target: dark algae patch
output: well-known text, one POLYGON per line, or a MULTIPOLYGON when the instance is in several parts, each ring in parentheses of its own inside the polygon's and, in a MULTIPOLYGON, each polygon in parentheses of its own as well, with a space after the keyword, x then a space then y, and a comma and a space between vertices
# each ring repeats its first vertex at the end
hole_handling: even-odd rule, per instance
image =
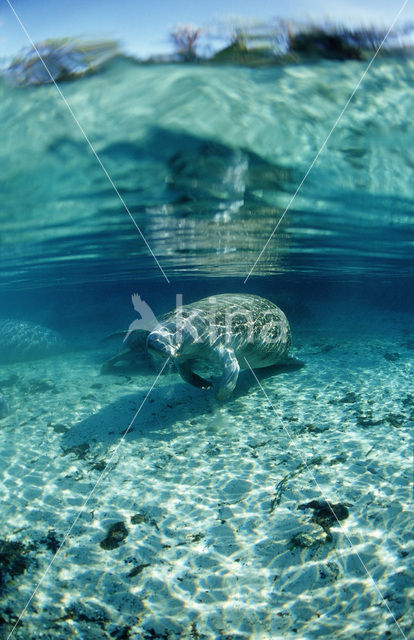
POLYGON ((339 503, 335 504, 324 500, 313 500, 309 502, 299 505, 298 508, 302 510, 309 509, 313 510, 311 521, 319 525, 323 529, 327 536, 327 540, 332 541, 332 535, 329 529, 338 522, 345 519, 349 516, 348 503, 339 503))
POLYGON ((29 558, 27 557, 28 549, 23 543, 16 541, 11 541, 4 539, 0 539, 0 595, 4 590, 8 579, 12 579, 17 576, 23 574, 26 570, 29 564, 29 558))
POLYGON ((56 533, 54 529, 50 529, 45 537, 40 540, 40 543, 45 545, 48 550, 55 554, 56 554, 58 550, 61 545, 61 541, 57 538, 56 533))
POLYGON ((398 361, 397 360, 401 357, 399 353, 397 352, 386 352, 385 354, 384 352, 384 357, 387 361, 392 362, 398 361))
POLYGON ((366 411, 358 411, 356 414, 357 424, 362 427, 369 427, 376 426, 382 423, 384 419, 376 417, 371 409, 367 409, 366 411))
POLYGON ((131 569, 127 575, 131 578, 135 576, 140 574, 143 570, 145 568, 151 565, 147 563, 144 564, 140 564, 131 569))
POLYGON ((64 424, 60 423, 54 424, 49 423, 50 425, 56 433, 64 433, 68 431, 69 429, 69 427, 64 424))
POLYGON ((85 459, 85 458, 89 452, 90 446, 87 442, 83 444, 77 445, 67 448, 63 448, 63 456, 65 456, 69 454, 73 454, 76 458, 80 460, 85 459))
POLYGON ((91 464, 90 467, 93 470, 95 470, 99 472, 103 472, 106 468, 107 467, 107 463, 103 460, 98 460, 98 461, 91 464))
POLYGON ((311 547, 314 543, 313 537, 303 533, 299 533, 294 535, 290 538, 289 545, 290 550, 297 548, 307 548, 311 547))
POLYGON ((99 543, 101 547, 106 550, 111 550, 116 548, 122 544, 123 540, 127 537, 128 533, 124 523, 121 521, 115 523, 109 527, 107 534, 104 540, 99 543))
POLYGON ((388 413, 385 418, 388 423, 394 428, 398 428, 404 425, 404 423, 406 420, 406 416, 402 414, 392 413, 388 413))

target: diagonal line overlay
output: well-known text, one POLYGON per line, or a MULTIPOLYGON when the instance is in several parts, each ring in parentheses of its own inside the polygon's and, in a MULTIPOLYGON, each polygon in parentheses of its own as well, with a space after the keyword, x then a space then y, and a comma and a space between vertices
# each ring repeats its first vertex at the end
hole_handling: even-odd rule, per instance
POLYGON ((290 440, 306 469, 310 474, 321 496, 328 504, 333 516, 340 528, 342 533, 348 542, 352 550, 356 555, 373 586, 392 618, 404 640, 409 640, 400 625, 390 608, 376 582, 369 571, 367 567, 342 525, 335 512, 327 501, 323 490, 317 480, 315 475, 312 470, 308 465, 304 456, 292 437, 289 431, 278 414, 273 404, 247 359, 243 358, 257 383, 271 407, 273 412, 290 440))
POLYGON ((281 216, 267 240, 250 270, 243 283, 245 285, 249 278, 273 237, 283 219, 293 203, 296 197, 325 147, 353 98, 371 67, 394 26, 408 3, 408 0, 405 0, 393 20, 389 28, 369 63, 362 74, 359 80, 344 106, 314 158, 281 216))
POLYGON ((109 174, 81 124, 76 116, 67 100, 52 75, 50 71, 38 49, 11 3, 10 0, 5 0, 13 13, 31 45, 35 51, 47 73, 80 131, 101 168, 131 220, 156 263, 159 269, 166 280, 170 285, 170 282, 167 276, 141 230, 130 211, 127 205, 109 174))
POLYGON ((11 630, 6 640, 10 640, 20 622, 37 592, 69 537, 74 527, 83 513, 86 506, 95 492, 107 470, 115 457, 117 452, 131 428, 145 403, 161 375, 169 362, 170 358, 167 358, 152 384, 143 399, 138 409, 114 450, 109 460, 88 495, 85 499, 74 520, 69 528, 57 550, 41 577, 11 630))

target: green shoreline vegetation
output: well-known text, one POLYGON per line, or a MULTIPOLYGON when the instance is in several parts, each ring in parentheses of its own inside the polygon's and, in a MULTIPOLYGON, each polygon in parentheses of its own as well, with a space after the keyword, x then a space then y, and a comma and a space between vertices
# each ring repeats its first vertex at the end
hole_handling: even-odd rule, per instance
MULTIPOLYGON (((319 25, 314 23, 302 24, 277 19, 273 24, 254 21, 250 21, 247 25, 227 27, 225 35, 220 32, 220 28, 207 30, 189 25, 180 25, 174 28, 169 37, 174 52, 167 55, 155 55, 145 59, 134 58, 123 53, 118 43, 112 40, 98 41, 86 41, 76 38, 50 39, 36 45, 54 80, 62 82, 96 72, 115 58, 126 58, 138 64, 230 64, 258 68, 329 60, 340 61, 354 60, 359 61, 369 60, 380 49, 378 55, 382 57, 412 58, 414 53, 414 24, 408 23, 395 30, 384 40, 388 29, 371 26, 351 27, 331 24, 319 25)), ((34 48, 28 48, 15 57, 3 73, 19 85, 35 84, 46 84, 52 81, 34 48)))

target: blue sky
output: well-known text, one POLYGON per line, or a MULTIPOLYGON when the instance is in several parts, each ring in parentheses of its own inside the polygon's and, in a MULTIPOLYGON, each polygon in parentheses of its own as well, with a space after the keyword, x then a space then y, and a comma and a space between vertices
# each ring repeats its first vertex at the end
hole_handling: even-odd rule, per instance
MULTIPOLYGON (((175 24, 193 24, 207 29, 220 21, 231 22, 233 17, 267 19, 275 17, 322 20, 328 17, 345 23, 370 24, 388 27, 404 0, 180 0, 10 0, 33 40, 38 43, 46 38, 70 36, 99 37, 109 37, 119 40, 125 50, 141 57, 156 53, 167 53, 172 51, 168 35, 175 24)), ((0 58, 10 56, 29 44, 17 21, 5 0, 0 0, 0 58)), ((414 21, 414 1, 410 0, 399 22, 414 21)))

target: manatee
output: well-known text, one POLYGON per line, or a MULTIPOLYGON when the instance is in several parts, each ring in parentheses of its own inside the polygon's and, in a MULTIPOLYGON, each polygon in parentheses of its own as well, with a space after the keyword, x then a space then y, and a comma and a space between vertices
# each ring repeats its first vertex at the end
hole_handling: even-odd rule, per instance
POLYGON ((0 319, 0 364, 29 360, 45 357, 56 353, 63 350, 66 346, 63 338, 55 331, 46 327, 27 321, 12 319, 0 319))
MULTIPOLYGON (((277 364, 290 363, 293 359, 288 356, 291 340, 291 334, 288 321, 283 311, 267 299, 252 294, 219 294, 175 309, 164 315, 152 330, 146 333, 146 350, 156 358, 169 359, 173 362, 182 378, 190 384, 201 389, 207 389, 216 384, 216 397, 220 400, 226 399, 234 392, 240 369, 268 367, 277 364), (214 377, 218 372, 219 378, 214 377)), ((133 361, 137 347, 141 348, 145 335, 145 331, 131 332, 123 350, 103 365, 106 372, 119 360, 133 361)))

